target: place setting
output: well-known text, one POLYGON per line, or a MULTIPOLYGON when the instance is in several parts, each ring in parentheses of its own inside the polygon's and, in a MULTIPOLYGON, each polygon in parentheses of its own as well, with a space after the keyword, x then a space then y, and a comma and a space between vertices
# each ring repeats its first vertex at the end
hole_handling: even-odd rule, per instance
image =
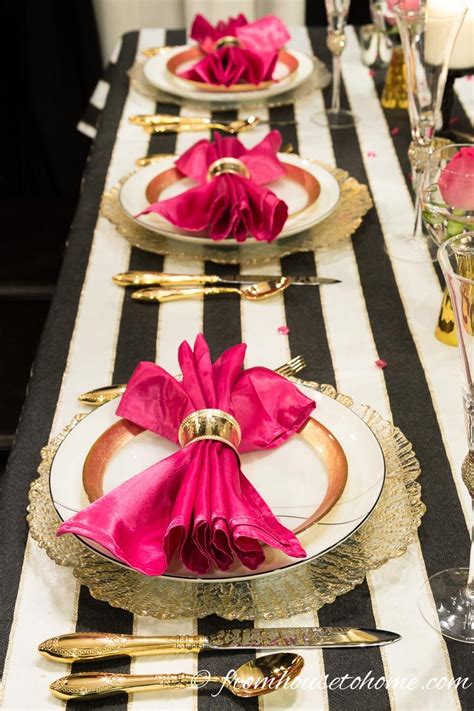
POLYGON ((324 87, 330 82, 330 75, 323 63, 315 57, 311 57, 300 51, 285 47, 292 36, 285 24, 277 16, 269 15, 250 23, 242 12, 236 17, 221 21, 214 25, 201 15, 197 14, 191 25, 188 45, 145 48, 141 58, 128 72, 133 89, 146 96, 165 103, 213 109, 236 109, 243 105, 247 108, 282 106, 324 87))
POLYGON ((5 563, 5 630, 4 708, 82 707, 207 709, 216 708, 368 709, 469 708, 470 649, 474 639, 471 509, 474 498, 474 149, 470 140, 454 143, 455 134, 469 136, 468 51, 458 51, 474 9, 460 0, 392 0, 367 3, 366 24, 355 29, 350 0, 324 0, 324 22, 317 28, 292 26, 289 13, 259 15, 250 3, 229 17, 211 1, 205 9, 184 2, 187 31, 143 29, 125 34, 114 54, 101 115, 57 289, 40 346, 5 485, 6 536, 11 553, 5 563), (460 130, 448 135, 442 118, 446 83, 461 61, 463 71, 450 99, 460 130), (31 689, 17 671, 27 659, 31 689), (333 687, 344 676, 363 685, 333 687), (462 397, 452 396, 459 379, 462 397))

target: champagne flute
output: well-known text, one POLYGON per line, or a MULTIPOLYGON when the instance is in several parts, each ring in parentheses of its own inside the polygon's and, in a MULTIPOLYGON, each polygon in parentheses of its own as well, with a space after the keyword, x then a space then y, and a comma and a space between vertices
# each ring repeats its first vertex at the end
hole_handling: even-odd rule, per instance
POLYGON ((331 108, 324 112, 317 112, 312 116, 312 120, 319 125, 327 125, 332 129, 346 128, 354 126, 355 118, 353 113, 345 109, 341 109, 340 104, 341 62, 341 55, 346 45, 345 26, 351 0, 325 0, 328 23, 327 36, 327 46, 332 55, 333 78, 331 108))
POLYGON ((393 7, 401 40, 407 73, 408 107, 412 137, 409 153, 412 170, 412 181, 415 194, 415 217, 412 235, 395 235, 390 244, 390 253, 392 257, 411 262, 429 262, 437 257, 428 250, 428 243, 423 234, 420 203, 420 184, 432 148, 434 133, 439 115, 446 81, 449 62, 456 38, 467 10, 465 3, 460 0, 452 0, 448 3, 443 0, 398 0, 393 7))
MULTIPOLYGON (((438 258, 447 282, 455 314, 461 365, 463 398, 469 450, 462 467, 462 477, 471 497, 474 514, 474 232, 468 232, 451 238, 441 245, 438 252, 438 258)), ((474 555, 473 524, 471 520, 471 551, 469 568, 452 568, 435 574, 429 578, 429 585, 434 599, 435 609, 427 603, 429 596, 424 589, 419 601, 420 609, 427 622, 445 636, 458 641, 474 644, 474 555)))

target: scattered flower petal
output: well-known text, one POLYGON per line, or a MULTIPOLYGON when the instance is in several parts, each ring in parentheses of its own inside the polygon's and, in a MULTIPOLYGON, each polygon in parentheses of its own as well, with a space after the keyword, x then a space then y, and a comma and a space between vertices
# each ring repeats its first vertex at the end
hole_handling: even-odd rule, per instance
POLYGON ((394 136, 398 135, 399 131, 400 133, 400 129, 397 125, 390 130, 391 135, 394 136))
POLYGON ((472 74, 469 74, 465 76, 466 80, 471 81, 472 81, 474 77, 473 76, 472 74))
POLYGON ((374 151, 370 151, 367 153, 367 157, 370 158, 374 158, 376 157, 376 153, 374 151))
POLYGON ((376 75, 376 71, 372 69, 371 70, 370 68, 368 72, 370 77, 374 77, 376 75))
POLYGON ((287 335, 290 331, 289 327, 285 325, 281 326, 279 326, 277 330, 280 335, 287 335))
POLYGON ((454 126, 455 125, 459 122, 459 118, 455 116, 454 116, 452 117, 451 117, 449 122, 450 126, 454 126))
POLYGON ((382 359, 377 359, 375 362, 375 364, 378 368, 383 369, 385 369, 387 366, 388 365, 386 361, 382 359))
POLYGON ((413 179, 411 174, 406 174, 406 177, 409 182, 412 182, 413 179))

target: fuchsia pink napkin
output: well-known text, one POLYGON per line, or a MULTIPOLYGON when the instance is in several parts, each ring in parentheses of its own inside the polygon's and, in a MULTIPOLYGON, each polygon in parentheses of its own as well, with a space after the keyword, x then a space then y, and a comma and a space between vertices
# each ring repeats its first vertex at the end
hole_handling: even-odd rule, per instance
POLYGON ((222 21, 215 26, 211 25, 202 15, 197 15, 191 28, 191 37, 197 41, 206 56, 189 70, 179 74, 184 78, 216 85, 230 86, 239 83, 258 84, 272 79, 279 51, 290 38, 287 28, 277 17, 269 15, 250 24, 242 13, 236 18, 230 18, 226 22, 222 21), (227 46, 216 49, 215 44, 219 39, 230 36, 237 37, 240 43, 239 47, 227 46))
MULTIPOLYGON (((146 575, 159 575, 165 572, 176 551, 186 567, 197 574, 204 574, 214 566, 225 571, 236 559, 253 571, 266 559, 261 542, 278 549, 290 556, 301 558, 307 555, 294 534, 279 523, 269 508, 242 472, 238 456, 228 445, 215 441, 202 441, 194 443, 152 466, 105 495, 61 525, 57 534, 74 533, 97 542, 121 561, 146 575)), ((180 424, 187 415, 202 408, 218 408, 232 415, 240 424, 242 435, 239 451, 244 452, 277 447, 302 428, 316 405, 286 379, 263 367, 242 370, 246 346, 241 344, 229 349, 212 365, 206 340, 201 335, 196 338, 194 352, 185 341, 180 347, 178 355, 183 378, 181 382, 153 363, 143 362, 138 365, 117 410, 117 414, 176 443, 180 424)), ((275 471, 274 477, 289 477, 289 472, 275 471)))
POLYGON ((172 198, 151 204, 140 214, 157 213, 176 226, 191 232, 206 231, 213 240, 232 238, 239 242, 245 241, 249 235, 260 241, 272 242, 282 230, 288 215, 288 206, 264 185, 285 176, 285 168, 276 155, 283 141, 278 131, 271 131, 259 144, 248 150, 238 139, 231 137, 222 138, 216 133, 213 142, 202 140, 196 143, 175 162, 181 173, 197 182, 198 186, 172 198), (226 173, 209 180, 207 176, 209 166, 218 159, 226 157, 237 158, 245 164, 250 172, 250 179, 238 175, 226 173))

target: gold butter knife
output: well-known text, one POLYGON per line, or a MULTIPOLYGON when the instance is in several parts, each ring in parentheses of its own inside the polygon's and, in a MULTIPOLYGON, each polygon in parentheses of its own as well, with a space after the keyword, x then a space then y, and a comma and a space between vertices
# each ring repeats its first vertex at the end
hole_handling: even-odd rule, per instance
MULTIPOLYGON (((127 386, 126 384, 112 384, 112 385, 94 389, 81 394, 78 398, 80 402, 89 406, 96 407, 104 404, 118 397, 123 394, 127 386)), ((295 375, 306 367, 306 363, 303 356, 299 355, 291 359, 286 363, 275 369, 275 372, 285 377, 291 377, 295 375)))
MULTIPOLYGON (((111 278, 118 285, 124 287, 144 287, 148 286, 179 287, 200 285, 227 284, 231 283, 240 284, 250 284, 276 279, 275 275, 247 275, 243 274, 221 277, 217 275, 195 274, 177 274, 149 271, 129 271, 116 274, 111 278)), ((339 279, 326 277, 299 275, 292 275, 287 277, 291 280, 291 285, 319 286, 340 283, 339 279)))
POLYGON ((396 633, 383 630, 346 627, 299 627, 294 628, 258 628, 223 630, 208 636, 204 635, 186 636, 141 636, 106 633, 71 633, 46 640, 37 647, 42 656, 58 662, 69 663, 80 660, 85 661, 97 660, 117 656, 128 656, 132 657, 169 654, 197 653, 204 650, 255 649, 281 649, 362 647, 386 645, 398 641, 401 637, 396 633))

